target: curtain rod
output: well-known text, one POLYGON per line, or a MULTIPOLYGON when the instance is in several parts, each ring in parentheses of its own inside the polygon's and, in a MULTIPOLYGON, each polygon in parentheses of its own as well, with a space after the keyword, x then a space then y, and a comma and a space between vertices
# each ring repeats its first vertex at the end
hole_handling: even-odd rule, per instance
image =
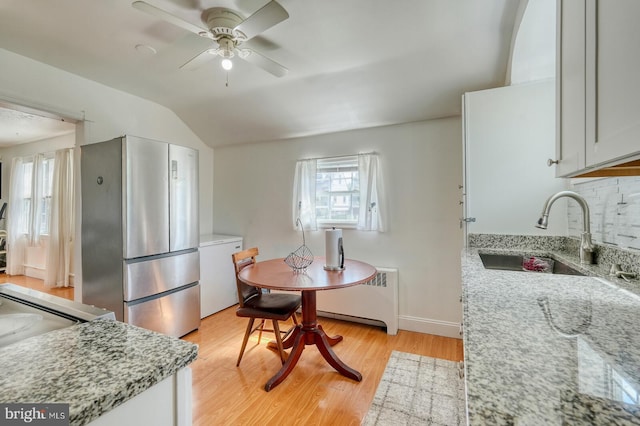
POLYGON ((335 156, 318 157, 308 158, 304 158, 297 160, 299 161, 318 160, 333 159, 340 158, 357 156, 362 155, 378 155, 378 153, 374 151, 370 152, 367 152, 355 154, 351 154, 335 156))

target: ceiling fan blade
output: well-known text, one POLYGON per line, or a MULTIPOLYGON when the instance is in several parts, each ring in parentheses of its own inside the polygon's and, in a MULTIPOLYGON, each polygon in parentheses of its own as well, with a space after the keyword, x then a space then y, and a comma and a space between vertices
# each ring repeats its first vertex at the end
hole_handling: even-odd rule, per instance
POLYGON ((277 77, 283 77, 288 73, 288 69, 272 60, 250 49, 243 49, 244 52, 248 53, 248 54, 240 56, 242 59, 263 69, 268 72, 277 77))
POLYGON ((205 63, 210 61, 216 57, 216 49, 207 49, 194 57, 179 67, 180 69, 187 70, 194 70, 198 68, 205 63))
POLYGON ((285 9, 278 3, 274 0, 273 0, 254 13, 237 26, 234 29, 245 34, 248 40, 277 24, 288 18, 289 15, 285 9))
POLYGON ((199 35, 203 33, 208 33, 208 31, 188 22, 157 7, 143 1, 134 1, 131 6, 146 13, 157 17, 167 22, 199 35))

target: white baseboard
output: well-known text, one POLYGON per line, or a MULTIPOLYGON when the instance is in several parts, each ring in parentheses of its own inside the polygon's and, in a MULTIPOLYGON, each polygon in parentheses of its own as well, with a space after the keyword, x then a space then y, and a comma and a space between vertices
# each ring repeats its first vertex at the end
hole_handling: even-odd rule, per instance
MULTIPOLYGON (((399 316, 398 329, 403 330, 435 335, 454 338, 461 339, 460 330, 460 323, 451 322, 432 319, 427 319, 418 317, 404 316, 399 316)), ((345 315, 325 312, 319 310, 317 313, 318 316, 360 323, 380 327, 386 327, 382 321, 361 318, 345 315)), ((302 312, 299 309, 298 313, 302 312)))
POLYGON ((28 277, 44 280, 45 274, 45 273, 44 269, 39 267, 33 266, 25 265, 25 270, 24 275, 28 277))
POLYGON ((444 321, 432 319, 407 316, 399 316, 399 329, 404 330, 454 338, 461 339, 460 330, 460 323, 444 321))
MULTIPOLYGON (((386 327, 385 323, 381 321, 373 319, 369 319, 336 313, 334 313, 318 310, 317 312, 317 316, 331 318, 346 321, 356 322, 358 323, 375 326, 383 328, 387 328, 386 327)), ((298 310, 301 312, 301 309, 298 310)))
MULTIPOLYGON (((44 268, 39 266, 28 265, 24 265, 25 269, 24 275, 28 277, 43 280, 45 279, 46 272, 44 268)), ((74 287, 75 285, 75 274, 70 274, 69 279, 69 286, 74 287)))

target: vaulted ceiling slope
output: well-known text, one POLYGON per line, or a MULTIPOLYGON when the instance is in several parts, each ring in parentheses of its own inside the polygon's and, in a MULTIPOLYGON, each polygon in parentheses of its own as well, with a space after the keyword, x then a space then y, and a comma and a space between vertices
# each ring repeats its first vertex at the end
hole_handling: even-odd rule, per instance
MULTIPOLYGON (((245 61, 234 61, 234 68, 227 73, 220 66, 220 58, 214 58, 192 69, 179 68, 204 50, 213 46, 212 41, 132 7, 132 0, 3 0, 0 6, 0 47, 81 76, 159 103, 173 110, 209 146, 262 141, 430 119, 461 114, 461 93, 504 85, 510 48, 519 0, 348 0, 278 0, 290 17, 246 42, 247 46, 289 69, 288 74, 279 78, 245 61)), ((150 4, 195 25, 202 26, 201 12, 213 7, 226 7, 246 18, 266 4, 268 0, 147 0, 150 4)))

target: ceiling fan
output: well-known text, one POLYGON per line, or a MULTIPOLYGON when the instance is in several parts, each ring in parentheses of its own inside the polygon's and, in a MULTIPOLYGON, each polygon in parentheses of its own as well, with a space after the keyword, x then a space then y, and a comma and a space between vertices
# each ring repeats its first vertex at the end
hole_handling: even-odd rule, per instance
POLYGON ((222 67, 227 71, 231 69, 233 65, 231 58, 238 57, 261 68, 277 77, 281 77, 287 74, 288 69, 283 66, 251 49, 241 46, 247 41, 288 18, 289 14, 281 5, 274 0, 271 1, 244 20, 239 13, 229 9, 220 7, 209 8, 202 12, 201 19, 207 29, 202 28, 148 3, 144 1, 135 1, 131 4, 136 9, 155 16, 165 21, 216 42, 217 46, 206 50, 202 52, 184 64, 179 68, 184 69, 194 68, 216 56, 222 57, 222 67))

